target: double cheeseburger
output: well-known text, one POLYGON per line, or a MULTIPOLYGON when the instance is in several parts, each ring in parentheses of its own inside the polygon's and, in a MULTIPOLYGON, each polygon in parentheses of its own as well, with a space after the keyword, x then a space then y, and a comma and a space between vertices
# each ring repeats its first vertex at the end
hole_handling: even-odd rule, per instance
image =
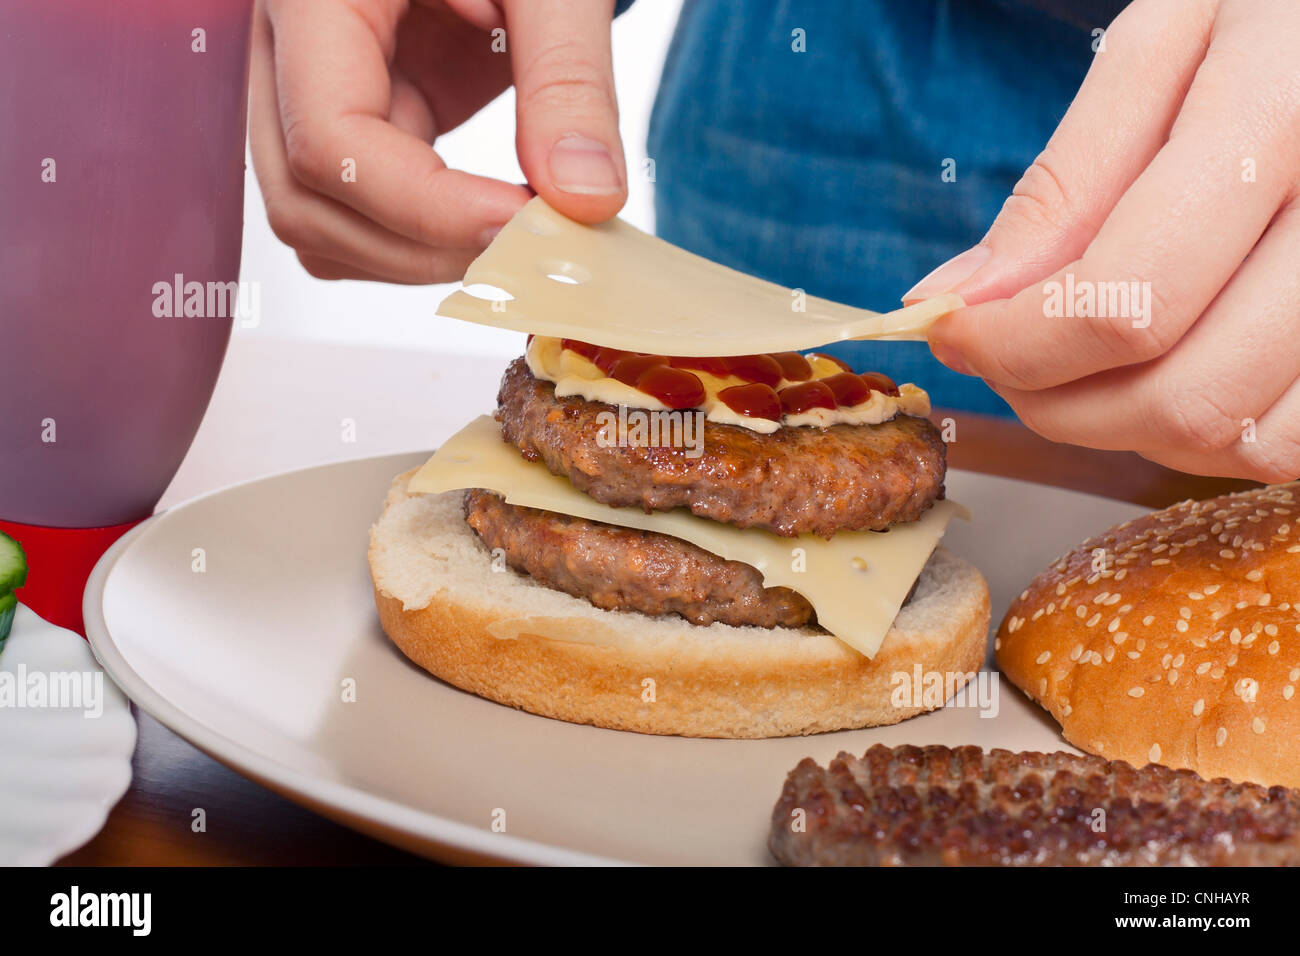
POLYGON ((717 737, 770 737, 894 723, 943 702, 897 694, 897 674, 948 673, 961 685, 983 662, 989 613, 987 584, 976 569, 935 545, 956 504, 944 501, 945 445, 930 420, 926 392, 878 374, 857 374, 835 358, 791 352, 707 359, 633 353, 539 334, 504 373, 495 416, 480 418, 444 445, 423 468, 397 477, 372 533, 369 557, 378 611, 386 633, 412 661, 445 681, 494 701, 562 720, 649 733, 717 737))

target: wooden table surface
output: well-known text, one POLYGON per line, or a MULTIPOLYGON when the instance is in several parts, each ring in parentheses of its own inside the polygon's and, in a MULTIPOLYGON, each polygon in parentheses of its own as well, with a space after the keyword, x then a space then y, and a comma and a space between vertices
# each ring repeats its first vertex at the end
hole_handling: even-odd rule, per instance
MULTIPOLYGON (((235 336, 204 424, 160 508, 237 481, 322 462, 435 447, 476 411, 492 407, 503 361, 299 342, 262 336, 254 332, 235 336)), ((132 785, 97 837, 62 862, 78 865, 422 864, 418 858, 325 820, 252 782, 201 753, 138 709, 139 732, 132 785), (207 832, 191 832, 192 811, 206 810, 207 832)), ((1157 507, 1249 487, 1249 483, 1191 476, 1156 466, 1132 454, 1095 451, 1047 442, 1011 420, 936 410, 935 421, 951 416, 956 428, 948 450, 950 467, 1045 483, 1157 507)))

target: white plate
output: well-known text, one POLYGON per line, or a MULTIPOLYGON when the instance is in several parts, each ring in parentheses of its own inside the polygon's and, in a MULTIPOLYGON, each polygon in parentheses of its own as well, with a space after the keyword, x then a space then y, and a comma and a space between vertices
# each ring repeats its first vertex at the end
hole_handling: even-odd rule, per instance
POLYGON ((0 654, 0 679, 6 686, 0 690, 0 865, 46 866, 85 843, 100 830, 109 811, 126 790, 132 777, 131 762, 137 728, 124 695, 101 671, 85 641, 77 633, 55 626, 19 603, 9 638, 0 654), (36 694, 41 686, 54 689, 41 700, 36 694))
MULTIPOLYGON (((997 717, 979 717, 977 710, 949 708, 890 728, 765 741, 725 741, 646 736, 567 724, 500 706, 441 683, 409 663, 384 636, 376 619, 366 562, 367 532, 393 476, 427 457, 417 454, 368 459, 298 471, 232 487, 186 503, 137 527, 106 553, 89 581, 84 608, 90 639, 105 668, 137 704, 198 747, 257 781, 335 819, 404 847, 445 860, 497 859, 537 863, 765 864, 769 814, 788 770, 805 755, 824 761, 842 749, 859 754, 874 743, 959 744, 1054 750, 1064 746, 1055 725, 1007 684, 1002 684, 997 717), (356 701, 343 701, 344 682, 355 681, 356 701), (504 811, 506 832, 493 832, 504 811)), ((944 544, 980 567, 990 581, 995 626, 1013 595, 1052 559, 1089 535, 1144 512, 1138 507, 1092 496, 971 473, 949 472, 948 494, 973 509, 974 522, 953 522, 944 544)))

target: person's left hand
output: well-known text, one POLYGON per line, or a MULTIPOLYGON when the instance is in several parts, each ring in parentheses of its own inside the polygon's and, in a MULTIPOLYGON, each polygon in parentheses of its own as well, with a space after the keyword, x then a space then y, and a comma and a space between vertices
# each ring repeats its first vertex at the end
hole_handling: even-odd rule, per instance
POLYGON ((982 243, 925 278, 906 301, 953 290, 974 304, 937 322, 929 337, 934 354, 949 367, 983 377, 1032 429, 1052 439, 1097 448, 1133 450, 1161 464, 1197 473, 1281 481, 1300 477, 1300 56, 1300 4, 1293 0, 1136 0, 1113 23, 1080 91, 1047 147, 1026 173, 982 243))

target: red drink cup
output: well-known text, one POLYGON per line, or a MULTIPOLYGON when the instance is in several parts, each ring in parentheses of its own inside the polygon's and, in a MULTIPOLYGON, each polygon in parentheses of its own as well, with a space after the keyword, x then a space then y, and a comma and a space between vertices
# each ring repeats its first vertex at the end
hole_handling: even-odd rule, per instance
POLYGON ((81 630, 81 594, 92 565, 119 534, 150 515, 186 453, 211 396, 238 307, 231 299, 240 265, 249 34, 252 0, 21 0, 0 5, 0 142, 0 506, 0 527, 24 544, 31 572, 18 598, 51 622, 81 630))

